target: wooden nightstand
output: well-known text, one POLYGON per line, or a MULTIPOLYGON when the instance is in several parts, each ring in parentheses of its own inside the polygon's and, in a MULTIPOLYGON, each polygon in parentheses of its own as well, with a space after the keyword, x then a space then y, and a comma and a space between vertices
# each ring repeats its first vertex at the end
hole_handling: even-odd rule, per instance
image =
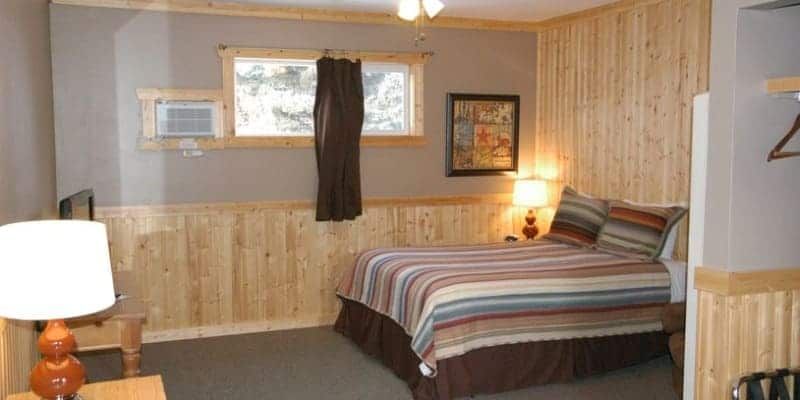
MULTIPOLYGON (((83 400, 166 400, 166 396, 164 390, 162 380, 160 376, 145 377, 88 384, 82 387, 79 393, 83 400)), ((6 400, 40 400, 38 396, 30 392, 10 395, 6 400)))
POLYGON ((126 299, 120 300, 112 307, 100 313, 68 320, 67 323, 77 339, 77 352, 91 351, 109 349, 121 349, 123 372, 123 377, 128 378, 138 376, 140 371, 141 350, 142 342, 142 325, 146 317, 145 305, 140 299, 137 293, 134 277, 129 273, 122 272, 114 274, 115 287, 116 291, 126 295, 126 299))

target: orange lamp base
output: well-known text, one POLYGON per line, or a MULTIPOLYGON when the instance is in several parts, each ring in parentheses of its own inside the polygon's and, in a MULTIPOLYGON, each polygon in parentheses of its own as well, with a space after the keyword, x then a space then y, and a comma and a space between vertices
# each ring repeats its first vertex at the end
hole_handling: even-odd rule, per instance
POLYGON ((538 229, 535 225, 536 220, 536 216, 532 209, 529 209, 527 214, 525 218, 527 224, 522 231, 528 240, 536 239, 535 238, 538 234, 538 229))
POLYGON ((47 323, 46 328, 39 338, 38 347, 44 357, 33 369, 30 376, 31 390, 45 400, 69 400, 77 398, 77 392, 85 382, 85 369, 78 359, 70 354, 75 350, 76 344, 74 336, 63 320, 52 320, 47 323))

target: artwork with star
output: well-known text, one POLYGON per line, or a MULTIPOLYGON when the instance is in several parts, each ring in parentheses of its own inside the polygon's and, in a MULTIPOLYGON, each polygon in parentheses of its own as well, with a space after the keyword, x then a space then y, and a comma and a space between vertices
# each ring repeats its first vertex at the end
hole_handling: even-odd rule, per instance
POLYGON ((516 171, 518 154, 519 108, 519 96, 507 95, 448 94, 447 117, 447 176, 498 175, 516 171))

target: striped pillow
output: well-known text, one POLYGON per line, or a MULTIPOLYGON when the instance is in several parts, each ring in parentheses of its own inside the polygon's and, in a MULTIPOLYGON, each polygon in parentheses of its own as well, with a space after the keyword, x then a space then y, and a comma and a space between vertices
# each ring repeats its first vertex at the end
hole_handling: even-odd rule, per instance
POLYGON ((561 200, 551 225, 550 231, 545 237, 551 239, 588 245, 594 245, 599 232, 607 217, 608 209, 608 202, 604 200, 591 198, 580 194, 570 187, 565 187, 562 193, 561 200))
POLYGON ((685 215, 687 208, 679 206, 663 207, 637 205, 626 202, 612 200, 609 204, 610 208, 607 221, 600 231, 597 240, 598 247, 608 250, 625 252, 652 258, 658 257, 664 247, 671 228, 685 215))

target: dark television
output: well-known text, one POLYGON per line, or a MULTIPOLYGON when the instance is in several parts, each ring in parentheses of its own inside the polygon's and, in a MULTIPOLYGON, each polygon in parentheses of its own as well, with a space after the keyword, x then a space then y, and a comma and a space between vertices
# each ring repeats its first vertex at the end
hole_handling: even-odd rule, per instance
POLYGON ((92 189, 86 189, 65 198, 59 202, 59 209, 60 219, 94 220, 94 193, 92 189))

